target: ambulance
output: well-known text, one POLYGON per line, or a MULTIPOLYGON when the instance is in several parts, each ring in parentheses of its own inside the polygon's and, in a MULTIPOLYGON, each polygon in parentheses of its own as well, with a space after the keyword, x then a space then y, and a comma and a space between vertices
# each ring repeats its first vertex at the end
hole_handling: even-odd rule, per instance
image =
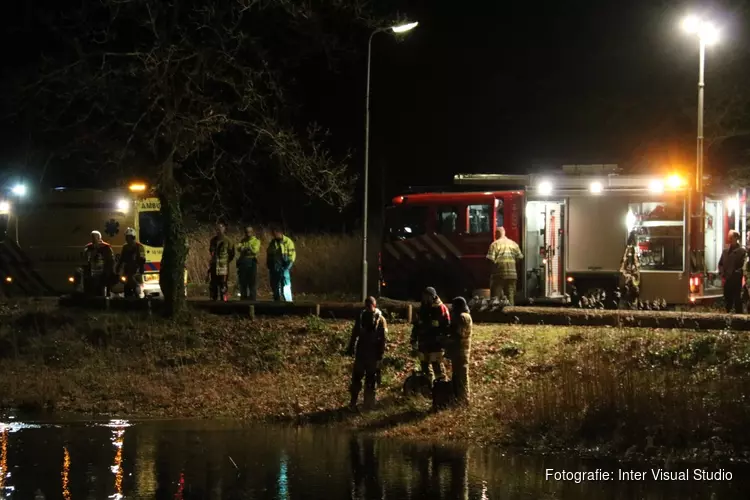
MULTIPOLYGON (((49 295, 73 292, 76 284, 76 270, 84 264, 83 249, 91 240, 91 231, 100 231, 103 241, 110 244, 117 260, 125 243, 124 233, 128 227, 135 229, 138 241, 145 247, 146 261, 143 288, 144 295, 154 297, 163 296, 159 285, 159 275, 164 243, 164 228, 160 201, 144 182, 133 182, 125 188, 100 190, 58 187, 50 190, 24 191, 24 196, 7 197, 0 200, 0 235, 4 234, 0 252, 0 273, 5 288, 12 287, 26 295, 49 295)), ((110 291, 116 295, 122 292, 123 285, 119 282, 110 291)))

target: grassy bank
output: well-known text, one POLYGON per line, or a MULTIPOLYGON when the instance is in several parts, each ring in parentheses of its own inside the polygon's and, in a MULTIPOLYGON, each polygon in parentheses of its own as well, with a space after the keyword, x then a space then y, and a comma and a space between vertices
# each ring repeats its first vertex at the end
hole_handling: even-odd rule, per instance
MULTIPOLYGON (((297 254, 297 259, 292 271, 293 290, 295 294, 329 294, 335 291, 337 296, 358 295, 357 285, 360 281, 361 245, 361 237, 345 234, 289 234, 295 243, 297 254)), ((214 234, 214 228, 205 228, 192 231, 189 235, 188 274, 193 285, 206 282, 209 259, 209 243, 214 234)), ((258 284, 260 299, 271 297, 268 272, 265 266, 266 250, 272 236, 266 231, 258 229, 258 235, 262 242, 259 259, 258 284)), ((228 235, 236 244, 244 236, 239 230, 229 230, 228 235)), ((236 266, 232 265, 230 269, 230 290, 236 285, 236 266)))
POLYGON ((408 325, 392 324, 378 407, 371 413, 356 415, 344 411, 351 359, 342 355, 348 339, 350 323, 312 318, 251 321, 237 318, 196 315, 172 323, 157 318, 63 311, 31 306, 2 306, 0 313, 0 401, 3 406, 52 411, 139 416, 258 418, 299 422, 332 423, 393 436, 465 441, 549 450, 577 448, 619 455, 680 453, 704 459, 717 455, 741 456, 750 446, 748 396, 750 392, 750 337, 746 334, 705 333, 671 330, 484 325, 476 327, 471 367, 473 402, 471 409, 430 413, 427 400, 405 400, 399 392, 413 364, 408 351, 408 325))

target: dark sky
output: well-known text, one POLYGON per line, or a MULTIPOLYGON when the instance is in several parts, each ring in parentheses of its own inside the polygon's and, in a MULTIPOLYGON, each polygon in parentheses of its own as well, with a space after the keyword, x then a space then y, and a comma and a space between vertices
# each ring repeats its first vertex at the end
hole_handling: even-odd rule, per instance
MULTIPOLYGON (((372 46, 371 178, 375 186, 385 174, 389 196, 409 185, 435 185, 447 183, 456 172, 519 172, 566 163, 627 163, 640 151, 658 146, 656 156, 665 154, 676 161, 693 162, 698 57, 697 42, 679 33, 678 21, 691 7, 689 3, 657 0, 504 2, 496 0, 414 0, 403 3, 402 12, 421 24, 400 43, 389 33, 378 34, 372 46)), ((318 87, 310 88, 304 104, 305 114, 332 128, 336 149, 352 149, 352 167, 360 173, 363 165, 365 60, 362 56, 355 64, 345 65, 318 87)), ((726 41, 708 53, 707 90, 710 104, 712 79, 720 78, 715 68, 748 39, 741 26, 734 26, 726 8, 715 8, 726 34, 726 41)), ((2 45, 6 58, 23 59, 25 41, 14 38, 2 45)), ((19 16, 32 4, 16 1, 19 16)), ((367 40, 362 38, 363 57, 367 40)))
MULTIPOLYGON (((628 163, 636 149, 657 147, 656 161, 693 162, 699 44, 679 31, 679 19, 692 8, 687 3, 634 0, 626 2, 591 1, 523 2, 429 0, 413 6, 408 13, 421 25, 399 44, 388 34, 377 35, 373 48, 373 76, 371 126, 371 162, 373 182, 385 167, 393 191, 406 184, 431 185, 449 182, 455 172, 524 172, 530 168, 568 163, 628 163)), ((351 142, 362 148, 365 65, 333 84, 324 103, 348 99, 354 108, 346 117, 351 142)), ((725 27, 723 45, 708 50, 707 91, 710 98, 712 77, 717 78, 714 64, 742 43, 728 15, 717 17, 725 27)), ((358 149, 355 165, 362 167, 362 151, 358 149)))

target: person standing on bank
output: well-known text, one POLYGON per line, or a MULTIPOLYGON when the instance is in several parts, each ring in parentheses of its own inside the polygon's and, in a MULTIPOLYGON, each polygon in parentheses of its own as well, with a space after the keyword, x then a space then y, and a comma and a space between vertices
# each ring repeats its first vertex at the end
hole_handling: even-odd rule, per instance
POLYGON ((241 299, 255 301, 257 300, 257 257, 259 253, 261 244, 259 239, 255 236, 253 227, 249 226, 245 226, 245 235, 240 241, 237 246, 237 250, 239 255, 237 259, 237 273, 241 299))
POLYGON ((457 403, 461 405, 468 405, 470 400, 469 364, 473 323, 466 300, 462 297, 455 297, 452 302, 452 317, 450 329, 448 346, 446 350, 452 366, 452 374, 451 379, 457 403))
POLYGON ((428 378, 431 387, 435 380, 444 381, 443 354, 442 342, 447 335, 451 319, 449 310, 442 301, 433 287, 427 287, 423 292, 421 305, 415 316, 410 340, 412 345, 412 349, 417 353, 422 373, 428 378))
POLYGON ((724 296, 726 311, 728 313, 734 312, 741 315, 743 311, 742 298, 742 283, 744 266, 747 253, 745 249, 740 245, 740 236, 738 232, 734 230, 729 230, 727 237, 729 243, 729 247, 723 251, 722 255, 719 262, 719 269, 724 281, 724 296))
POLYGON ((356 410, 358 398, 362 385, 363 376, 365 380, 364 405, 366 409, 371 409, 375 402, 376 391, 382 360, 384 356, 387 332, 387 323, 382 313, 377 307, 376 298, 368 297, 365 301, 365 307, 355 322, 348 347, 347 352, 350 356, 355 356, 350 387, 350 409, 356 410))
POLYGON ((269 270, 270 283, 273 294, 274 301, 279 301, 292 302, 291 281, 291 276, 290 271, 296 259, 296 250, 293 242, 283 231, 278 225, 271 228, 273 237, 267 250, 267 266, 269 270))
POLYGON ((517 243, 506 237, 505 229, 502 226, 497 228, 495 233, 496 239, 489 248, 486 258, 493 263, 493 267, 490 284, 491 297, 505 298, 509 301, 510 305, 514 305, 517 277, 516 262, 523 259, 523 255, 517 243))
POLYGON ((228 301, 228 283, 229 265, 235 257, 235 248, 233 243, 226 235, 226 226, 224 222, 217 223, 217 233, 210 241, 209 249, 211 258, 209 271, 210 281, 210 296, 213 301, 217 300, 228 301))

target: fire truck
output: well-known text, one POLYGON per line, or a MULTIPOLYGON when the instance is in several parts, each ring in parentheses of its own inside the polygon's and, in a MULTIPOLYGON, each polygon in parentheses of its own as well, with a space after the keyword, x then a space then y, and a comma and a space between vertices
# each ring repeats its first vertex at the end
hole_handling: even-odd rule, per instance
MULTIPOLYGON (((0 249, 0 272, 6 292, 11 286, 17 295, 53 295, 72 292, 75 284, 75 270, 83 264, 83 248, 90 240, 90 233, 97 229, 102 235, 102 239, 111 245, 117 259, 125 242, 124 232, 129 227, 134 228, 139 242, 145 246, 146 259, 143 290, 146 296, 160 296, 159 275, 164 239, 160 200, 152 194, 145 183, 133 182, 125 189, 98 190, 88 189, 57 188, 47 191, 30 192, 11 200, 0 200, 0 236, 4 236, 0 249)), ((122 291, 122 283, 112 286, 111 292, 117 294, 122 291)))
POLYGON ((621 175, 616 165, 584 166, 569 165, 549 174, 515 175, 489 174, 459 174, 454 177, 454 190, 412 193, 395 197, 387 209, 380 261, 381 295, 396 298, 418 298, 424 286, 433 286, 446 296, 487 293, 492 265, 485 257, 498 227, 504 226, 507 237, 518 243, 525 258, 518 262, 517 299, 519 303, 569 302, 573 289, 580 296, 594 290, 612 293, 619 287, 621 263, 628 239, 632 238, 641 262, 641 301, 663 300, 670 304, 688 304, 721 296, 721 280, 717 272, 727 230, 737 225, 735 200, 726 192, 713 191, 698 196, 682 176, 621 175))

